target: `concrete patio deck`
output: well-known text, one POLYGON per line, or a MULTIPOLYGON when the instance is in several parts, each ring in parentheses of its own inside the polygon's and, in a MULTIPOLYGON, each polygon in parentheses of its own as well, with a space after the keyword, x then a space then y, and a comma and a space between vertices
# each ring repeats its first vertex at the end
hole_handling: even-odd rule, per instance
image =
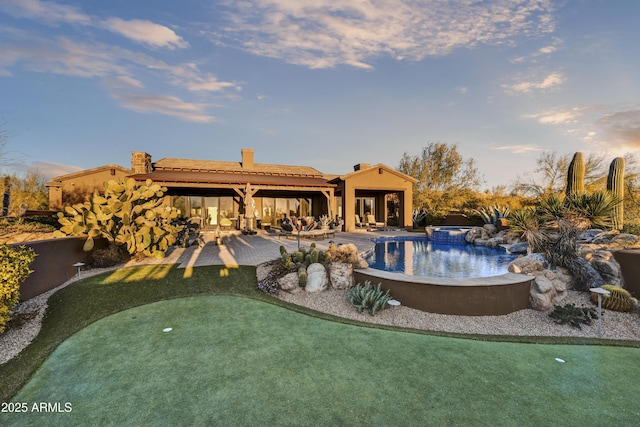
MULTIPOLYGON (((163 263, 178 263, 180 268, 214 265, 224 265, 229 266, 248 265, 255 266, 279 257, 279 248, 282 244, 290 253, 298 248, 298 239, 280 239, 275 235, 261 231, 255 235, 244 235, 236 233, 227 233, 222 236, 222 245, 215 245, 215 233, 204 233, 203 237, 206 244, 202 247, 194 246, 184 249, 177 249, 165 259, 163 263)), ((407 235, 407 231, 399 230, 398 231, 352 232, 354 233, 339 232, 333 237, 322 240, 300 239, 300 245, 307 248, 314 242, 318 249, 326 250, 331 242, 338 244, 354 243, 360 252, 373 248, 372 238, 387 236, 407 235)))

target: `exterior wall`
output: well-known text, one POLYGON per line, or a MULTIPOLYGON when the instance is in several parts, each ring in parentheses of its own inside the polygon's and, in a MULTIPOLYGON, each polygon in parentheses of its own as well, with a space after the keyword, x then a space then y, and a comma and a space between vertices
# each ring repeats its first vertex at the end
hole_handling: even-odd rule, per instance
MULTIPOLYGON (((59 210, 63 205, 64 200, 75 195, 79 196, 91 194, 95 189, 102 190, 104 182, 111 180, 120 180, 130 175, 129 173, 117 168, 108 168, 97 170, 94 172, 71 177, 67 179, 63 179, 49 186, 49 210, 59 210)), ((73 201, 76 203, 81 201, 73 201)))
POLYGON ((343 205, 345 225, 345 231, 355 231, 355 207, 356 191, 365 191, 370 190, 372 194, 376 194, 376 219, 380 221, 386 221, 386 206, 383 193, 392 193, 397 192, 401 194, 400 225, 404 227, 411 226, 412 222, 412 182, 401 177, 380 166, 376 166, 345 177, 344 183, 343 200, 343 205))

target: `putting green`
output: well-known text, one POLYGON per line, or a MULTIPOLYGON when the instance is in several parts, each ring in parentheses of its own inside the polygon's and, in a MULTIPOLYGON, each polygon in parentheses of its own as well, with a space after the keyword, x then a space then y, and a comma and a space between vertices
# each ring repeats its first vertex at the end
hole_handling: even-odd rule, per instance
POLYGON ((360 327, 318 319, 247 298, 227 296, 203 296, 164 301, 126 310, 91 324, 62 343, 12 401, 15 408, 26 403, 27 413, 0 413, 0 425, 354 425, 361 424, 388 425, 632 425, 640 415, 636 400, 640 350, 635 348, 499 343, 437 337, 360 327))

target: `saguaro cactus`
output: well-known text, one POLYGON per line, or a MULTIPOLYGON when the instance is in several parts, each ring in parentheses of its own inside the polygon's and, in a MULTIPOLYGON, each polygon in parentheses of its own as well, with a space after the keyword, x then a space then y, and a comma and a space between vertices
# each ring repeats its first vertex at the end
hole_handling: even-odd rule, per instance
POLYGON ((623 228, 624 216, 623 200, 624 198, 624 173, 625 163, 624 158, 618 157, 614 159, 610 165, 607 181, 607 190, 613 193, 620 201, 620 202, 614 209, 612 216, 614 229, 615 228, 619 230, 623 228))
POLYGON ((576 152, 573 157, 573 158, 568 167, 566 190, 565 192, 567 196, 584 193, 584 188, 585 166, 581 152, 576 152))

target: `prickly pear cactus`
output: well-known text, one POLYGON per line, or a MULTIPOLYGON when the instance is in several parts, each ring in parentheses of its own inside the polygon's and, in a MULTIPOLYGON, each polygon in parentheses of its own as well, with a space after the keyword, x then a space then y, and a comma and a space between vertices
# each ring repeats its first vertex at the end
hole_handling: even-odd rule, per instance
POLYGON ((94 238, 103 237, 118 245, 125 245, 130 254, 141 253, 145 255, 163 258, 168 248, 176 242, 177 235, 182 227, 171 225, 180 212, 174 208, 162 205, 165 188, 148 180, 142 185, 137 185, 134 179, 130 178, 121 182, 109 181, 104 184, 104 192, 101 194, 96 191, 84 203, 65 207, 63 212, 58 213, 58 220, 62 227, 55 235, 59 237, 71 235, 76 236, 88 236, 83 250, 89 251, 94 247, 94 238))
POLYGON ((584 193, 584 188, 585 166, 581 152, 576 152, 572 160, 569 165, 568 169, 566 189, 565 191, 567 196, 584 193))
MULTIPOLYGON (((625 161, 623 157, 619 157, 614 159, 610 165, 607 181, 607 190, 613 193, 621 201, 624 199, 624 175, 625 161)), ((614 228, 620 230, 623 228, 624 220, 624 212, 623 203, 621 202, 614 209, 612 216, 614 228)))

